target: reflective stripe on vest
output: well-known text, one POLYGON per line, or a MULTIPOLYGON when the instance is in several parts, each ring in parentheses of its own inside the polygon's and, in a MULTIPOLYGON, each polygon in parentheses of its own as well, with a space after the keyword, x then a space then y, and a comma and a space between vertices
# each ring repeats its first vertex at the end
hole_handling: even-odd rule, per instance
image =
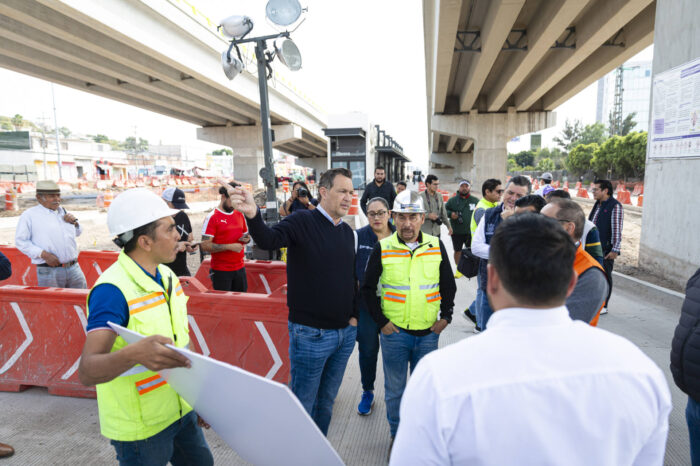
MULTIPOLYGON (((124 441, 144 440, 157 434, 193 409, 174 391, 160 375, 138 364, 109 382, 96 385, 101 431, 104 436, 113 440, 124 441)), ((122 293, 128 305, 129 317, 127 328, 144 335, 161 335, 172 339, 177 347, 186 347, 189 342, 189 327, 186 308, 187 297, 174 273, 168 267, 158 266, 162 279, 161 287, 150 277, 129 257, 122 250, 115 264, 109 267, 98 279, 94 287, 106 283, 116 286, 122 293)), ((117 337, 110 351, 118 351, 128 344, 123 338, 117 337)))
POLYGON ((436 322, 439 311, 441 298, 439 290, 439 268, 442 260, 439 239, 422 232, 422 243, 413 252, 404 243, 400 242, 396 233, 394 234, 380 241, 381 248, 382 272, 380 279, 381 302, 384 315, 397 326, 405 329, 418 330, 428 329, 436 322))

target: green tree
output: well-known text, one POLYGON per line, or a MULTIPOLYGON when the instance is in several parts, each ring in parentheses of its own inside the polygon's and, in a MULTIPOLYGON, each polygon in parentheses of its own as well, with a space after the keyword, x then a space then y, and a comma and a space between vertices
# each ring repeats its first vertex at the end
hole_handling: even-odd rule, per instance
POLYGON ((633 119, 636 117, 636 112, 632 112, 626 116, 622 123, 621 134, 623 137, 629 134, 638 123, 633 119))
POLYGON ((583 129, 581 133, 580 137, 576 142, 576 144, 588 144, 595 143, 599 145, 605 141, 606 137, 606 127, 601 123, 597 122, 590 125, 586 125, 583 129))
POLYGON ((12 117, 11 121, 13 125, 17 131, 21 130, 24 126, 25 122, 24 123, 24 118, 19 114, 17 114, 13 117, 12 117))
POLYGON ((522 151, 514 155, 514 159, 518 166, 523 167, 530 166, 534 165, 535 161, 535 154, 533 150, 529 151, 522 151))
POLYGON ((556 169, 555 163, 549 158, 544 158, 539 160, 536 166, 536 170, 541 171, 552 171, 556 169))
POLYGON ((517 163, 513 158, 508 158, 508 167, 507 169, 509 172, 513 172, 521 170, 517 163))
POLYGON ((625 178, 630 177, 642 178, 644 173, 646 157, 647 137, 647 132, 632 132, 623 137, 618 147, 618 151, 616 155, 615 172, 625 178))
POLYGON ((591 167, 599 178, 608 178, 608 172, 614 173, 616 168, 617 156, 622 137, 615 135, 606 140, 595 152, 591 162, 591 167))
POLYGON ((0 116, 0 129, 4 130, 11 131, 15 128, 12 124, 11 118, 4 116, 0 116))
POLYGON ((212 155, 233 155, 233 151, 230 149, 224 148, 220 148, 222 149, 219 149, 212 151, 212 155))
POLYGON ((72 133, 70 129, 64 126, 64 127, 59 128, 59 132, 63 135, 64 138, 68 138, 72 133))
POLYGON ((139 138, 137 142, 136 137, 128 137, 124 142, 123 146, 126 151, 134 154, 138 154, 143 153, 148 151, 149 144, 148 141, 143 138, 139 138))
POLYGON ((103 134, 96 134, 98 135, 91 136, 92 140, 97 143, 108 143, 109 141, 109 137, 103 134))
POLYGON ((556 142, 563 152, 567 153, 580 138, 583 130, 582 123, 578 120, 574 120, 573 124, 567 119, 565 123, 565 126, 562 130, 560 136, 553 138, 554 142, 556 142))
POLYGON ((574 147, 568 155, 566 162, 567 169, 573 173, 582 174, 590 169, 592 160, 600 145, 593 143, 589 144, 580 144, 574 147))

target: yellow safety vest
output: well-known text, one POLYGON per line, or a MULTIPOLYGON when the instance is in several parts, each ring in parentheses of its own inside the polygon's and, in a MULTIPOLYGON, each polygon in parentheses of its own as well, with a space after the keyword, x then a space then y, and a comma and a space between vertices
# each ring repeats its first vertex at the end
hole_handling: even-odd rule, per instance
POLYGON ((408 246, 399 240, 397 232, 380 241, 381 249, 382 274, 380 278, 381 299, 383 313, 392 323, 401 328, 415 330, 429 329, 436 322, 440 307, 441 296, 439 288, 441 255, 439 239, 422 232, 422 242, 419 247, 412 251, 408 246))
POLYGON ((485 199, 480 199, 475 208, 472 214, 470 224, 470 231, 473 238, 474 233, 478 226, 476 220, 475 222, 474 214, 477 210, 481 209, 485 210, 491 208, 496 207, 498 203, 497 202, 493 203, 485 199))
MULTIPOLYGON (((143 366, 137 365, 111 381, 96 386, 101 432, 105 437, 120 441, 134 441, 149 438, 160 432, 193 409, 176 393, 158 373, 148 370, 143 366)), ((122 251, 118 256, 118 260, 101 275, 94 286, 106 283, 116 286, 123 294, 129 306, 129 319, 127 328, 147 336, 158 334, 172 339, 177 347, 186 347, 189 342, 188 322, 186 305, 188 298, 184 293, 177 277, 167 266, 159 265, 158 269, 162 277, 162 288, 122 251)), ((116 352, 128 344, 118 335, 111 350, 116 352)))

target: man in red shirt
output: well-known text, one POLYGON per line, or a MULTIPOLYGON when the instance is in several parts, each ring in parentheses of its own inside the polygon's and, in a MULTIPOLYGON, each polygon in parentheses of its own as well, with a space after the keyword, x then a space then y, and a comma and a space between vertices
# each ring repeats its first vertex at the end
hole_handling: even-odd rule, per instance
MULTIPOLYGON (((250 240, 245 217, 239 212, 234 210, 225 187, 220 187, 219 191, 221 198, 219 206, 210 213, 204 221, 202 229, 202 242, 200 246, 203 251, 211 254, 211 270, 210 275, 214 290, 247 292, 247 282, 244 264, 244 247, 250 240)), ((232 181, 231 186, 235 187, 240 186, 232 181)))

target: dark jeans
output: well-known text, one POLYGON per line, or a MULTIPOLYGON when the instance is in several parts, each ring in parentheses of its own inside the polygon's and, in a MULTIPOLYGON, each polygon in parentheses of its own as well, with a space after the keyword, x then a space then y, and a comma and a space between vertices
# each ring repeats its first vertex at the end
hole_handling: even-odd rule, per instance
POLYGON ((694 466, 700 465, 700 404, 692 398, 688 396, 688 401, 686 409, 686 419, 689 431, 691 464, 694 466))
POLYGON ((486 329, 488 321, 493 313, 493 311, 488 300, 488 296, 486 290, 486 283, 482 288, 480 280, 479 283, 479 289, 481 293, 477 292, 477 311, 481 314, 477 318, 478 325, 482 331, 486 329))
POLYGON ((291 369, 291 379, 290 388, 322 432, 327 436, 333 409, 333 405, 342 381, 346 366, 354 347, 357 335, 357 327, 349 325, 342 329, 322 329, 289 322, 288 326, 289 334, 289 350, 291 369))
POLYGON ((422 357, 438 348, 439 335, 432 332, 424 336, 415 336, 408 333, 404 330, 400 329, 399 333, 393 333, 389 335, 381 334, 381 343, 385 384, 385 402, 391 437, 395 437, 400 421, 400 408, 402 396, 407 382, 407 373, 410 366, 411 374, 422 357))
POLYGON ((379 327, 369 313, 364 307, 360 307, 357 331, 357 337, 362 387, 364 391, 373 391, 376 378, 376 372, 379 347, 379 327))
POLYGON ((612 274, 614 265, 614 260, 604 259, 603 262, 603 266, 610 285, 607 296, 605 302, 605 307, 608 308, 608 303, 612 292, 613 282, 613 278, 612 274))
POLYGON ((147 439, 136 441, 122 441, 110 440, 115 449, 120 466, 156 466, 165 465, 170 461, 173 466, 188 465, 214 465, 213 457, 204 437, 202 430, 197 424, 197 415, 192 411, 159 433, 147 439))
POLYGON ((213 290, 241 292, 247 292, 247 280, 245 267, 240 269, 235 271, 217 271, 212 269, 210 272, 210 277, 212 281, 213 290))

